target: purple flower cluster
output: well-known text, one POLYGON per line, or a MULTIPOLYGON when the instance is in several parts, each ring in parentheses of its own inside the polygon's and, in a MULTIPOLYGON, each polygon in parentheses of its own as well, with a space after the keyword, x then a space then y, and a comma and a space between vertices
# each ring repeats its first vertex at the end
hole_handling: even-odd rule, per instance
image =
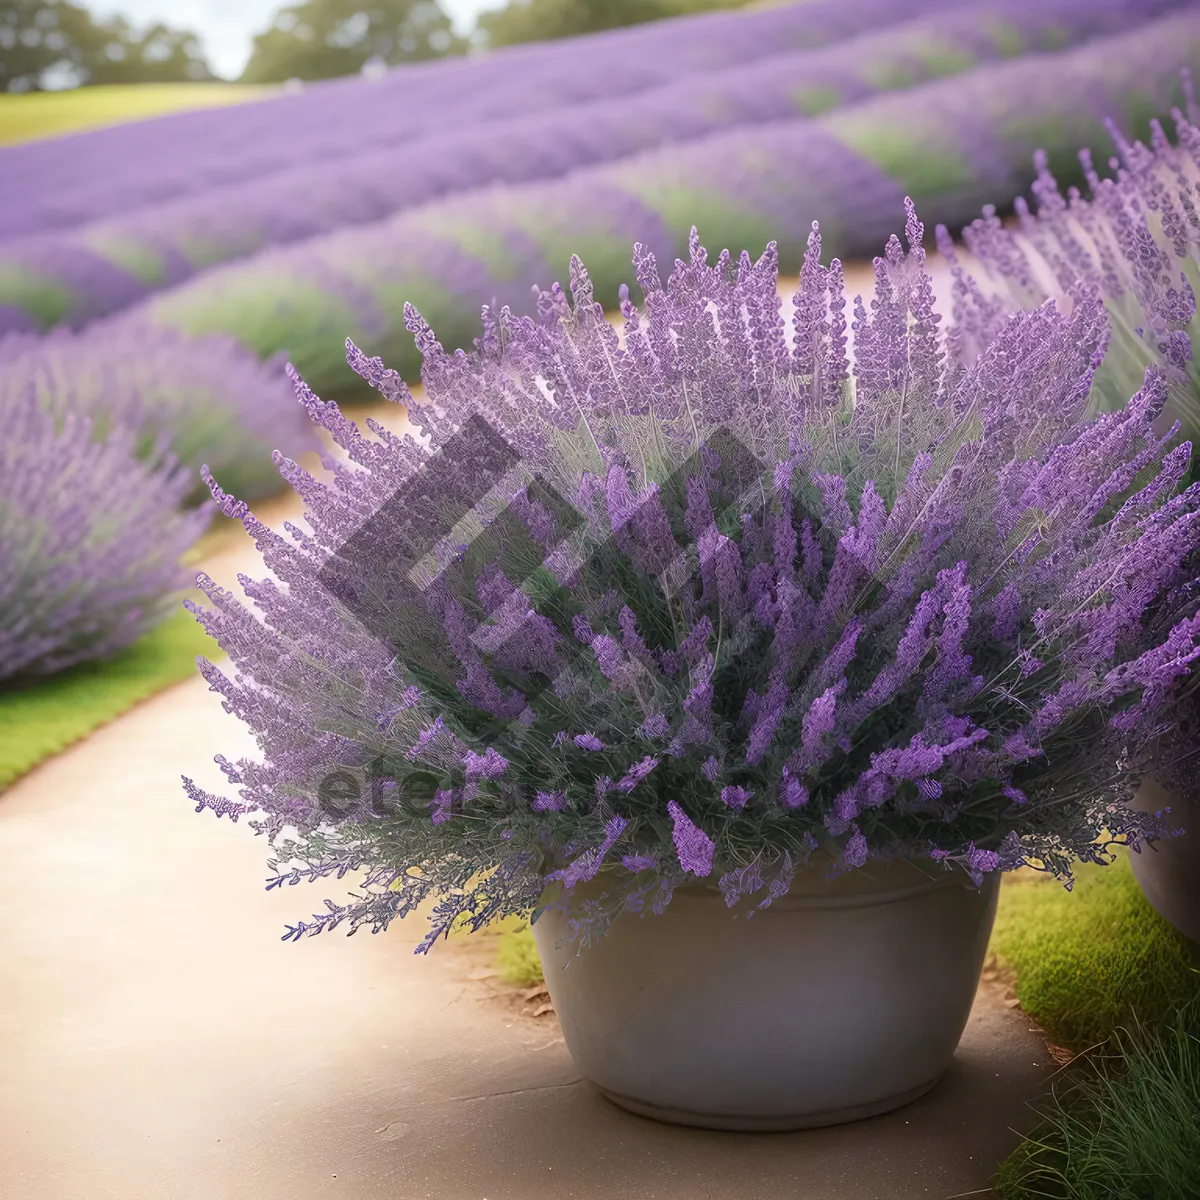
POLYGON ((221 330, 251 343, 260 354, 285 348, 310 385, 328 399, 348 394, 340 336, 345 333, 407 374, 419 366, 394 298, 399 294, 434 315, 447 346, 470 346, 481 301, 531 314, 530 284, 554 276, 572 251, 585 245, 598 297, 613 297, 626 276, 628 246, 638 239, 666 264, 685 254, 692 213, 704 211, 704 236, 712 245, 761 247, 776 237, 783 270, 799 271, 811 222, 819 219, 834 253, 872 254, 893 230, 906 193, 915 195, 930 218, 953 226, 967 223, 986 202, 1015 195, 1030 182, 1030 159, 1038 145, 1065 158, 1110 113, 1129 126, 1147 104, 1166 111, 1176 97, 1178 68, 1200 63, 1200 12, 1192 7, 1123 34, 1098 38, 1059 53, 1027 56, 828 111, 819 117, 755 122, 530 183, 466 190, 376 223, 343 229, 207 271, 130 311, 184 331, 221 330))
POLYGON ((206 462, 245 497, 258 498, 278 489, 279 480, 270 455, 280 441, 296 453, 315 447, 312 429, 295 402, 281 363, 262 363, 232 339, 216 335, 192 340, 171 329, 127 322, 102 322, 79 334, 60 329, 42 337, 15 334, 0 341, 0 411, 6 413, 27 392, 34 394, 42 408, 61 418, 70 412, 89 419, 99 437, 111 430, 131 431, 144 454, 163 438, 190 478, 189 499, 207 498, 198 470, 206 462))
POLYGON ((24 282, 27 304, 9 303, 8 323, 47 320, 46 295, 62 295, 54 314, 75 324, 119 309, 149 294, 178 284, 213 265, 352 225, 378 222, 401 210, 474 188, 560 177, 578 168, 700 138, 730 127, 789 119, 855 103, 881 91, 915 86, 936 77, 959 73, 1026 48, 1041 49, 1052 35, 1059 48, 1101 33, 1120 33, 1180 5, 1178 0, 1064 0, 1035 4, 1027 0, 999 0, 986 7, 947 12, 926 0, 924 5, 896 7, 882 27, 867 24, 870 6, 849 5, 844 39, 825 46, 771 54, 748 70, 743 62, 697 72, 641 92, 631 101, 629 92, 499 120, 476 121, 446 130, 435 125, 404 145, 351 151, 89 222, 0 245, 0 268, 24 282))
POLYGON ((179 560, 211 520, 210 506, 181 514, 180 502, 190 485, 189 473, 162 454, 161 443, 148 464, 135 459, 136 432, 123 426, 98 439, 88 418, 73 412, 56 418, 41 407, 30 388, 3 403, 4 424, 0 444, 0 684, 18 677, 45 675, 82 661, 108 657, 147 631, 167 614, 169 593, 185 588, 189 579, 179 560))
POLYGON ((349 364, 384 395, 407 405, 424 438, 368 437, 296 379, 301 402, 352 460, 325 483, 280 457, 280 471, 305 499, 307 530, 281 538, 213 483, 222 511, 244 520, 276 579, 243 585, 262 620, 208 579, 198 617, 230 655, 230 673, 203 662, 204 677, 255 733, 264 757, 225 767, 238 803, 186 786, 198 807, 251 816, 280 850, 273 884, 365 871, 364 897, 290 928, 292 938, 345 922, 377 928, 437 896, 427 947, 454 923, 537 909, 551 884, 569 906, 576 884, 600 875, 611 885, 578 926, 596 930, 620 911, 659 912, 679 884, 711 875, 729 896, 779 896, 819 845, 852 870, 877 857, 925 858, 978 876, 1027 861, 1065 875, 1073 856, 1097 858, 1103 836, 1136 840, 1159 827, 1112 804, 1136 781, 1138 753, 1160 733, 1200 653, 1200 485, 1183 487, 1190 446, 1157 429, 1168 381, 1154 368, 1119 411, 1088 418, 1087 403, 1109 330, 1097 289, 1078 283, 1065 310, 1051 304, 1011 317, 972 363, 947 359, 921 245, 923 230, 909 204, 906 251, 894 236, 876 265, 875 300, 852 305, 856 362, 849 363, 841 264, 824 265, 813 227, 789 326, 780 315, 776 251, 710 260, 696 237, 664 286, 650 250, 634 248, 642 308, 624 297, 621 333, 605 320, 582 262, 571 259, 570 297, 557 285, 539 295, 537 320, 487 308, 476 352, 448 354, 414 308, 405 317, 422 355, 426 399, 417 404, 396 373, 349 344, 349 364), (361 800, 333 815, 319 801, 324 777, 349 770, 362 774, 361 800), (402 548, 419 566, 389 569, 386 546, 402 548), (406 801, 389 809, 376 783, 385 776, 406 801), (451 531, 431 545, 430 522, 451 531))

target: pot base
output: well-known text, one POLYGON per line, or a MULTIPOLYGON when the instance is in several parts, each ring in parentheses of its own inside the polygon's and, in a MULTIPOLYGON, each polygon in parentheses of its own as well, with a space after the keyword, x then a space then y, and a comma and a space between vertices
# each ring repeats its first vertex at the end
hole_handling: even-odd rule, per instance
POLYGON ((635 1114, 665 1123, 723 1131, 758 1132, 785 1132, 819 1128, 870 1118, 895 1110, 925 1095, 935 1087, 942 1077, 940 1073, 931 1080, 907 1091, 866 1104, 830 1111, 783 1116, 777 1115, 756 1117, 752 1115, 708 1113, 661 1107, 619 1094, 593 1084, 607 1099, 619 1107, 635 1114))

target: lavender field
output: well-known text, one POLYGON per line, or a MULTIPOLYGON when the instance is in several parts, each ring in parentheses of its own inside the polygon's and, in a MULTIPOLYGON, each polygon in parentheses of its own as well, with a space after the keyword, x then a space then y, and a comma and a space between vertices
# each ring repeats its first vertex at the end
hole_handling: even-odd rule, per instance
MULTIPOLYGON (((925 12, 880 31, 867 26, 871 6, 850 4, 839 10, 844 22, 860 21, 865 31, 818 48, 774 53, 748 69, 744 61, 693 73, 638 92, 633 113, 628 91, 559 108, 454 124, 446 130, 423 118, 416 138, 354 153, 349 142, 338 153, 261 176, 251 174, 251 159, 241 179, 166 201, 0 242, 0 277, 23 280, 8 318, 11 324, 41 326, 57 320, 77 325, 128 306, 152 292, 169 288, 217 264, 354 225, 365 225, 459 192, 490 186, 558 178, 586 167, 772 122, 809 118, 1014 56, 1027 49, 1069 44, 1132 30, 1153 14, 1179 7, 1178 0, 1065 0, 1047 6, 1023 0, 996 0, 987 6, 925 12)), ((373 121, 363 126, 363 136, 378 134, 373 121)))
POLYGON ((209 272, 127 311, 128 322, 169 325, 192 335, 226 332, 262 355, 285 350, 313 388, 327 397, 342 396, 360 386, 344 365, 342 343, 347 334, 409 375, 420 363, 403 318, 403 304, 414 303, 450 346, 471 346, 481 302, 532 312, 531 286, 562 279, 571 253, 584 258, 602 304, 613 307, 620 283, 634 284, 630 248, 641 241, 666 265, 683 252, 693 223, 709 244, 759 254, 768 241, 778 241, 782 270, 797 272, 812 221, 820 220, 828 254, 869 257, 899 225, 905 195, 914 197, 926 222, 961 227, 988 202, 1018 194, 1032 178, 1034 150, 1045 148, 1055 168, 1071 169, 1077 147, 1106 145, 1106 117, 1129 129, 1180 101, 1178 70, 1200 61, 1200 7, 1054 55, 1026 56, 807 118, 760 122, 527 185, 471 189, 375 224, 358 226, 275 249, 209 272))

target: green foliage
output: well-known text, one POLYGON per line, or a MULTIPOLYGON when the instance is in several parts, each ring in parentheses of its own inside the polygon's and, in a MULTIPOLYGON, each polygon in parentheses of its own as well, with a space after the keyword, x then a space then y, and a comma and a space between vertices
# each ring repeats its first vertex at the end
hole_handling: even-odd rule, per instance
POLYGON ((920 131, 906 131, 879 121, 875 113, 860 115, 852 111, 842 116, 835 114, 827 119, 831 131, 850 148, 904 186, 906 192, 919 204, 922 198, 933 197, 970 185, 976 177, 971 164, 943 139, 923 135, 920 131))
POLYGON ((543 981, 543 969, 532 932, 527 923, 522 922, 519 928, 505 931, 500 934, 497 943, 497 971, 503 981, 513 986, 528 987, 543 981))
POLYGON ((0 790, 37 765, 160 690, 194 675, 194 658, 201 653, 210 658, 221 651, 187 612, 180 611, 108 661, 83 663, 45 679, 0 692, 0 790))
POLYGON ((1123 851, 1112 866, 1079 865, 1075 887, 1070 893, 1052 879, 1011 879, 1006 883, 992 939, 992 950, 1016 975, 1016 992, 1023 1009, 1058 1043, 1078 1051, 1097 1044, 1135 1018, 1155 1024, 1165 1019, 1175 1007, 1200 991, 1200 977, 1193 972, 1193 958, 1186 940, 1155 912, 1143 896, 1123 851))
POLYGON ((993 1185, 996 1194, 1006 1200, 1053 1197, 1065 1200, 1193 1200, 1200 1192, 1200 1001, 1195 1000, 1172 1015, 1157 1035, 1142 1026, 1116 1032, 1107 1053, 1114 1061, 1099 1061, 1091 1069, 1068 1078, 1046 1110, 1043 1123, 1002 1165, 993 1185))
POLYGON ((0 90, 17 93, 43 89, 71 88, 83 83, 102 84, 207 80, 213 78, 197 35, 156 22, 139 32, 122 16, 96 20, 87 9, 68 0, 9 0, 0 10, 0 90))
POLYGON ((1058 1042, 1088 1052, 1071 1069, 1040 1113, 1043 1122, 1001 1165, 993 1187, 1003 1200, 1189 1200, 1200 1193, 1200 975, 1194 950, 1147 904, 1123 855, 1112 867, 1080 867, 1073 894, 1046 880, 1011 879, 1004 891, 991 946, 1001 961, 1016 972, 1016 991, 1024 1009, 1058 1042))
POLYGON ((22 309, 42 328, 48 328, 60 322, 70 309, 73 297, 67 289, 56 283, 16 265, 0 265, 0 304, 13 306, 22 309))
POLYGON ((994 44, 1004 57, 1016 58, 1025 51, 1025 40, 1020 28, 1012 22, 996 19, 989 24, 989 29, 994 44))
POLYGON ((166 276, 166 264, 161 253, 152 246, 132 238, 106 232, 97 232, 85 236, 90 248, 140 281, 150 287, 161 285, 166 276))
POLYGON ((841 102, 841 96, 837 89, 830 86, 805 86, 797 89, 794 96, 798 109, 806 116, 813 117, 837 107, 841 102))
POLYGON ((747 0, 509 0, 507 6, 496 11, 481 14, 477 23, 478 36, 490 47, 576 36, 694 13, 742 6, 747 0))
POLYGON ((239 103, 270 94, 267 89, 214 82, 116 85, 77 88, 64 91, 0 95, 0 145, 16 144, 45 137, 57 136, 177 111, 239 103))
POLYGON ((236 330, 239 340, 262 358, 282 350, 303 374, 308 370, 322 385, 326 382, 314 358, 318 346, 322 352, 331 339, 360 334, 360 321, 346 299, 309 281, 294 279, 266 270, 259 272, 239 272, 226 279, 220 272, 194 289, 164 292, 152 305, 153 320, 197 338, 208 333, 236 330), (217 295, 221 301, 217 304, 203 302, 217 295))
POLYGON ((255 38, 252 54, 240 81, 252 83, 280 82, 292 78, 311 80, 348 75, 359 71, 371 60, 389 65, 424 60, 464 51, 465 45, 452 31, 450 20, 435 0, 306 0, 280 9, 269 28, 255 38))

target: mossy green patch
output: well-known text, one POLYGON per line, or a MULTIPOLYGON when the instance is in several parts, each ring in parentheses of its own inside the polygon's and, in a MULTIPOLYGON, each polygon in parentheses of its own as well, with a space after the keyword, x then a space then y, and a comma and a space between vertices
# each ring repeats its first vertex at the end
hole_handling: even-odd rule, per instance
POLYGON ((868 115, 855 113, 833 114, 825 119, 826 128, 850 149, 897 181, 918 204, 923 197, 935 197, 971 185, 975 176, 970 164, 944 140, 882 121, 874 107, 868 115))
POLYGON ((1017 58, 1026 51, 1026 44, 1024 36, 1019 26, 1014 23, 997 18, 986 21, 986 31, 1000 55, 1006 58, 1017 58))
POLYGON ((837 107, 842 101, 841 91, 833 86, 801 86, 792 93, 795 104, 805 116, 814 117, 837 107))
POLYGON ((187 262, 197 269, 204 269, 252 254, 267 244, 267 236, 259 230, 242 228, 217 240, 185 231, 175 235, 175 244, 187 262))
POLYGON ((120 268, 150 288, 160 285, 165 281, 166 269, 162 255, 151 246, 134 238, 113 233, 95 232, 87 236, 86 243, 94 252, 120 268))
MULTIPOLYGON (((739 205, 733 198, 711 189, 692 188, 682 183, 640 184, 631 180, 628 186, 642 204, 660 217, 676 240, 677 254, 685 255, 690 229, 695 225, 712 258, 723 247, 736 254, 745 249, 757 257, 769 242, 778 239, 779 228, 771 217, 739 205)), ((626 274, 633 274, 628 264, 632 254, 630 245, 626 250, 626 274)))
POLYGON ((497 282, 509 282, 519 277, 522 265, 509 251, 501 232, 496 229, 459 220, 453 212, 445 212, 433 205, 413 216, 412 223, 416 230, 458 247, 463 253, 485 265, 491 278, 497 282))
POLYGON ((1063 26, 1050 24, 1042 28, 1040 39, 1040 48, 1045 51, 1059 51, 1067 49, 1072 43, 1072 36, 1070 30, 1063 26))
POLYGON ((348 300, 310 280, 269 272, 237 271, 219 274, 183 289, 165 293, 151 304, 152 319, 193 336, 215 333, 230 334, 263 358, 282 350, 317 392, 330 376, 331 365, 339 362, 344 372, 344 338, 360 333, 360 322, 348 300))
POLYGON ((878 58, 860 63, 859 72, 868 83, 881 90, 899 90, 912 87, 931 79, 952 76, 965 72, 975 65, 976 59, 971 53, 945 39, 923 34, 895 40, 878 58))
POLYGON ((1193 970, 1193 956, 1185 939, 1154 911, 1143 896, 1123 852, 1112 866, 1081 865, 1071 893, 1051 879, 1011 879, 1004 886, 991 946, 998 959, 1016 974, 1015 990, 1023 1008, 1059 1044, 1078 1050, 1101 1042, 1135 1015, 1142 1021, 1159 1022, 1174 1007, 1200 991, 1200 978, 1193 970))
POLYGON ((522 923, 521 927, 501 932, 497 942, 497 972, 504 982, 517 987, 529 987, 543 981, 544 975, 532 931, 527 924, 522 923))
POLYGON ((219 646, 207 636, 189 612, 179 611, 143 637, 107 661, 82 663, 43 680, 10 687, 0 693, 0 790, 47 758, 54 755, 158 691, 193 675, 195 656, 220 657, 219 646))
POLYGON ((41 329, 45 329, 61 322, 68 314, 74 301, 73 293, 62 285, 18 266, 0 263, 0 305, 8 305, 25 311, 41 329))

